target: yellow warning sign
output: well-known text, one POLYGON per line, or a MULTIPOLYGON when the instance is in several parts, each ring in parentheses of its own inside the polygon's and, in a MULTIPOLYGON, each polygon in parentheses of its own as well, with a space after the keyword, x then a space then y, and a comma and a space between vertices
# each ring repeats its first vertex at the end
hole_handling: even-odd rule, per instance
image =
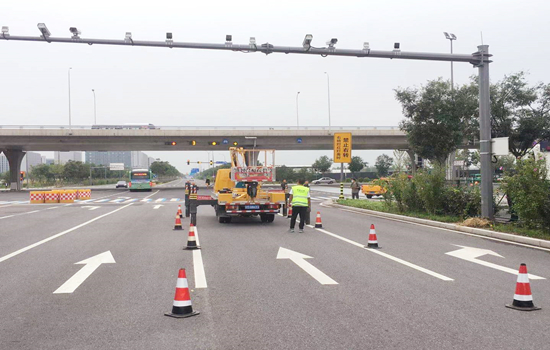
POLYGON ((334 163, 351 163, 352 141, 352 137, 351 133, 334 133, 334 163))

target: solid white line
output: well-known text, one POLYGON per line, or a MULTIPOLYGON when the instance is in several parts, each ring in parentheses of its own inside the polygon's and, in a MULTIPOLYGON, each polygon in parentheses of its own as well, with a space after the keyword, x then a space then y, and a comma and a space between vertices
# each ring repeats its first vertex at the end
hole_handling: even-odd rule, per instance
POLYGON ((10 215, 8 216, 0 217, 0 219, 4 219, 9 218, 16 216, 17 215, 10 215))
MULTIPOLYGON (((330 205, 326 205, 320 204, 321 206, 338 210, 347 211, 355 214, 362 215, 371 216, 387 220, 399 222, 409 224, 421 226, 429 228, 436 230, 442 230, 454 233, 456 233, 468 236, 486 239, 504 243, 525 247, 539 250, 548 251, 550 252, 549 248, 540 247, 501 239, 492 237, 469 233, 461 231, 439 227, 413 222, 403 220, 394 218, 391 218, 379 215, 368 213, 363 213, 351 210, 334 207, 330 205)), ((492 232, 498 232, 497 230, 492 232)))
MULTIPOLYGON (((207 288, 207 284, 202 256, 201 250, 196 248, 193 252, 193 262, 194 270, 195 284, 195 288, 207 288)), ((197 227, 194 227, 195 236, 197 245, 200 246, 197 227)))
POLYGON ((0 257, 0 263, 20 254, 31 249, 41 245, 66 234, 76 230, 89 224, 102 218, 112 214, 127 207, 132 205, 132 203, 128 204, 115 210, 99 216, 95 218, 67 230, 49 237, 45 239, 40 241, 18 250, 2 257, 0 257))
MULTIPOLYGON (((375 249, 364 249, 370 252, 374 253, 392 260, 427 274, 445 281, 454 281, 453 279, 448 277, 432 271, 398 258, 382 252, 375 249)), ((339 239, 346 242, 362 248, 366 248, 364 245, 335 234, 330 232, 323 229, 315 229, 317 230, 331 236, 339 239)), ((307 225, 310 227, 312 225, 307 225)))

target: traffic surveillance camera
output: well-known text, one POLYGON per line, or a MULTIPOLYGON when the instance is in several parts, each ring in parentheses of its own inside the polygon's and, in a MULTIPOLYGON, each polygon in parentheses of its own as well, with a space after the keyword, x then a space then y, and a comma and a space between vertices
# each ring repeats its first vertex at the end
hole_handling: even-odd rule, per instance
POLYGON ((172 33, 168 32, 166 34, 166 39, 168 40, 172 40, 173 38, 173 37, 172 33))
POLYGON ((232 35, 226 35, 226 42, 231 42, 232 40, 232 35))
POLYGON ((250 37, 249 45, 251 46, 255 46, 256 45, 256 41, 255 37, 250 37))
POLYGON ((125 33, 125 37, 124 41, 127 42, 131 42, 133 43, 132 37, 132 33, 131 32, 127 32, 125 33))
POLYGON ((338 41, 338 39, 337 38, 333 38, 329 41, 327 41, 327 46, 328 44, 329 48, 334 48, 334 46, 338 41))
POLYGON ((51 34, 44 23, 38 23, 37 26, 41 33, 44 38, 47 38, 52 35, 51 34))
POLYGON ((81 35, 81 31, 79 31, 76 27, 70 27, 69 29, 72 34, 73 34, 73 38, 79 38, 80 33, 81 35))
POLYGON ((400 43, 394 43, 394 50, 399 50, 400 48, 400 43))
POLYGON ((8 36, 9 34, 9 27, 7 26, 2 26, 2 33, 4 36, 8 36))
POLYGON ((363 46, 363 50, 370 50, 370 46, 369 42, 364 42, 363 46))
POLYGON ((307 34, 304 39, 303 44, 303 48, 305 49, 309 49, 311 46, 311 44, 313 37, 311 34, 307 34))

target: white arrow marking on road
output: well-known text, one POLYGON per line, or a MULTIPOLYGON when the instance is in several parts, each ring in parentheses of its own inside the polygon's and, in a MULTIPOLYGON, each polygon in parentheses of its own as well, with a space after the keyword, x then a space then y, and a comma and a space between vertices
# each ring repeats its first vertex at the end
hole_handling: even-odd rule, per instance
POLYGON ((97 206, 83 206, 80 208, 89 208, 89 210, 95 210, 101 207, 97 206))
POLYGON ((164 205, 155 205, 153 209, 158 209, 164 205))
POLYGON ((324 285, 331 284, 339 284, 328 276, 305 260, 313 257, 311 257, 291 250, 284 248, 280 247, 277 255, 277 259, 289 259, 295 263, 301 268, 314 278, 320 283, 324 285))
MULTIPOLYGON (((513 269, 477 259, 478 258, 485 255, 491 255, 499 257, 504 258, 504 257, 497 253, 490 250, 483 249, 458 245, 454 245, 462 248, 460 249, 445 253, 447 255, 453 256, 461 259, 475 263, 495 269, 509 273, 517 275, 519 271, 513 269)), ((545 279, 544 277, 528 274, 529 279, 545 279)))
POLYGON ((75 263, 76 264, 82 264, 86 265, 82 268, 54 292, 54 294, 68 293, 72 293, 94 272, 101 264, 108 263, 116 263, 110 251, 105 252, 97 255, 82 261, 75 263))

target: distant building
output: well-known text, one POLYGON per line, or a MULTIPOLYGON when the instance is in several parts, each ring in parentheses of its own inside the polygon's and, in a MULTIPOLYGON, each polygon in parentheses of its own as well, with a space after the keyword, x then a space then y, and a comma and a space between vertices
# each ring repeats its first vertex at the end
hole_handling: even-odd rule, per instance
POLYGON ((1 155, 0 153, 0 173, 4 173, 8 171, 9 171, 9 164, 6 156, 2 153, 1 155))
POLYGON ((149 157, 144 153, 140 151, 112 151, 98 152, 95 151, 91 152, 85 152, 85 159, 86 163, 98 165, 109 166, 110 163, 124 163, 125 168, 129 169, 140 168, 148 168, 150 164, 149 161, 150 157, 149 157))
MULTIPOLYGON (((28 173, 34 166, 38 165, 43 164, 42 160, 43 158, 40 153, 32 152, 27 152, 25 156, 23 157, 21 165, 21 171, 25 171, 28 173)), ((4 154, 0 154, 0 173, 3 173, 9 171, 9 163, 6 156, 4 154)))
POLYGON ((54 154, 54 163, 57 164, 61 164, 61 165, 65 164, 69 161, 82 161, 82 152, 78 151, 63 152, 55 151, 54 154))

